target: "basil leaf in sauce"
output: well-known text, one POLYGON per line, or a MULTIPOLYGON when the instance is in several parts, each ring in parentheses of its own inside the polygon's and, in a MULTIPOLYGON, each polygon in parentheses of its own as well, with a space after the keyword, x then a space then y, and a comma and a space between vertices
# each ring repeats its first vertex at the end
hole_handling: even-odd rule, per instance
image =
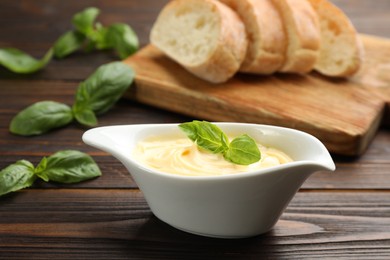
POLYGON ((225 159, 233 163, 241 165, 248 165, 256 162, 260 160, 261 156, 260 152, 256 143, 252 138, 245 134, 231 140, 229 148, 224 155, 225 159))
POLYGON ((225 152, 228 148, 228 139, 221 129, 215 125, 205 121, 192 121, 194 122, 184 123, 178 126, 186 133, 188 137, 200 147, 213 153, 221 153, 225 152))
POLYGON ((230 143, 226 135, 220 128, 213 124, 206 121, 198 121, 194 120, 193 122, 183 123, 179 125, 179 128, 185 132, 187 136, 201 148, 214 153, 222 153, 225 159, 233 163, 243 165, 248 165, 256 162, 260 160, 261 156, 258 146, 254 140, 246 134, 236 138, 230 143))

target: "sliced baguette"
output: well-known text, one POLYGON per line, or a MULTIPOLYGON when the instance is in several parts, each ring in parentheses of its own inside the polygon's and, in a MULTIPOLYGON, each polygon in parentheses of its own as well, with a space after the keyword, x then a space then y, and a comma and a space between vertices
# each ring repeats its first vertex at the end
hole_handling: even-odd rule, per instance
POLYGON ((245 25, 248 37, 248 47, 245 59, 239 71, 260 74, 270 74, 275 72, 283 65, 284 61, 285 51, 287 46, 286 37, 283 27, 282 20, 278 11, 271 0, 219 0, 230 7, 238 13, 245 25))
POLYGON ((273 2, 278 9, 283 19, 283 21, 288 40, 288 44, 285 63, 279 71, 281 72, 298 73, 306 73, 312 70, 318 58, 320 45, 320 31, 318 18, 317 14, 311 5, 307 0, 273 0, 273 2))
POLYGON ((363 50, 363 46, 354 27, 346 15, 340 9, 330 2, 326 0, 309 0, 309 1, 317 12, 320 18, 321 38, 321 46, 318 60, 315 66, 315 70, 327 76, 340 77, 347 77, 352 75, 358 71, 362 62, 363 50))
POLYGON ((151 43, 161 50, 168 56, 180 64, 190 72, 201 78, 214 83, 221 83, 226 81, 234 75, 240 67, 244 59, 247 47, 247 39, 244 24, 236 13, 225 5, 215 0, 173 0, 166 5, 160 13, 152 28, 150 38, 151 43))

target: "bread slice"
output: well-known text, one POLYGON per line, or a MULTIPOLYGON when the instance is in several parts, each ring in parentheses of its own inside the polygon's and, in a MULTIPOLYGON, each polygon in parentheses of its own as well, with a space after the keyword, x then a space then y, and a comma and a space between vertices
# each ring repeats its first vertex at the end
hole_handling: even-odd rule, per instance
POLYGON ((275 72, 283 65, 284 61, 285 52, 287 45, 286 36, 283 28, 282 19, 278 11, 271 0, 220 0, 238 13, 245 25, 248 37, 248 47, 245 59, 239 71, 260 74, 270 74, 275 72))
POLYGON ((337 7, 329 1, 325 0, 308 0, 312 5, 319 15, 321 32, 321 46, 318 60, 315 65, 315 69, 322 74, 335 77, 345 77, 350 76, 357 72, 361 66, 363 53, 363 46, 354 27, 346 15, 337 7))
POLYGON ((168 56, 180 64, 190 72, 205 80, 215 83, 225 82, 237 72, 241 65, 244 59, 247 47, 247 40, 245 28, 243 23, 237 14, 227 6, 215 0, 173 0, 166 5, 160 13, 152 28, 150 38, 151 43, 161 50, 168 56))
POLYGON ((320 46, 320 32, 318 15, 317 14, 311 5, 307 0, 273 0, 273 2, 278 9, 283 19, 283 21, 288 40, 288 44, 285 63, 279 71, 281 72, 298 73, 306 73, 312 70, 318 58, 320 46))

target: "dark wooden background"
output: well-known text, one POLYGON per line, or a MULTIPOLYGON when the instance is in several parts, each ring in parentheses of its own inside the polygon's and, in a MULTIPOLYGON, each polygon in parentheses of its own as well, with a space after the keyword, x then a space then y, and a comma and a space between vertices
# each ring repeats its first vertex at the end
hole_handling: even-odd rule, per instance
MULTIPOLYGON (((113 157, 83 144, 81 137, 85 129, 74 123, 69 126, 41 136, 23 137, 13 135, 8 132, 8 126, 11 119, 17 112, 36 101, 51 100, 72 104, 74 94, 79 82, 85 79, 100 65, 117 59, 112 52, 100 52, 88 53, 78 52, 63 60, 54 60, 42 71, 32 75, 16 75, 0 67, 0 169, 20 159, 28 159, 36 165, 42 157, 64 149, 75 149, 86 152, 93 156, 101 168, 103 176, 94 180, 72 185, 64 185, 37 181, 33 187, 0 198, 0 259, 151 259, 259 259, 298 259, 309 258, 390 259, 390 134, 388 129, 382 128, 365 154, 358 158, 345 158, 334 156, 337 166, 336 172, 318 172, 310 177, 292 201, 273 230, 265 235, 239 240, 229 240, 206 238, 181 232, 161 222, 152 215, 141 193, 124 167, 113 157)), ((12 47, 19 48, 37 57, 43 55, 60 35, 71 28, 71 16, 89 5, 98 7, 103 11, 97 19, 105 25, 121 21, 130 24, 140 37, 141 45, 147 45, 150 28, 160 9, 168 1, 144 0, 140 1, 122 0, 100 1, 87 0, 73 1, 47 0, 0 0, 0 47, 12 47)), ((338 0, 334 2, 344 9, 360 32, 390 38, 390 1, 386 0, 338 0)), ((193 119, 127 100, 121 100, 112 110, 99 118, 100 125, 181 122, 193 119)))

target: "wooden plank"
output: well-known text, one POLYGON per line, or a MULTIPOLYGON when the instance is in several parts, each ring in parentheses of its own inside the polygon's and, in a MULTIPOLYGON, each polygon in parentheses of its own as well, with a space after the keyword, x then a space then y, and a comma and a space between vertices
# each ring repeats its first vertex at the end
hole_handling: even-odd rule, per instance
MULTIPOLYGON (((356 83, 360 79, 348 80, 339 80, 326 78, 314 73, 305 76, 291 75, 256 76, 239 74, 225 84, 214 85, 199 79, 189 73, 176 63, 169 59, 154 47, 149 45, 135 55, 124 61, 136 70, 136 87, 129 92, 127 96, 147 104, 198 118, 216 121, 229 121, 263 123, 290 127, 302 130, 317 136, 327 147, 332 152, 345 155, 358 155, 364 152, 375 134, 382 118, 385 102, 390 102, 390 96, 377 93, 377 88, 356 83)), ((378 40, 373 41, 368 36, 363 38, 368 52, 379 52, 376 44, 379 41, 390 48, 390 41, 378 40)), ((384 63, 384 59, 377 60, 375 55, 366 56, 370 63, 380 62, 384 63)))
POLYGON ((282 259, 301 259, 306 256, 312 258, 318 257, 333 258, 353 257, 355 259, 390 257, 390 197, 388 192, 356 192, 352 193, 344 192, 301 192, 296 195, 272 231, 264 235, 248 239, 234 240, 213 239, 193 235, 174 229, 155 218, 151 213, 141 193, 135 190, 89 190, 48 190, 38 192, 30 191, 0 198, 0 233, 1 255, 2 259, 23 259, 55 256, 57 260, 74 256, 78 259, 109 259, 149 258, 168 259, 172 257, 189 259, 220 258, 226 259, 270 257, 277 255, 282 259))

